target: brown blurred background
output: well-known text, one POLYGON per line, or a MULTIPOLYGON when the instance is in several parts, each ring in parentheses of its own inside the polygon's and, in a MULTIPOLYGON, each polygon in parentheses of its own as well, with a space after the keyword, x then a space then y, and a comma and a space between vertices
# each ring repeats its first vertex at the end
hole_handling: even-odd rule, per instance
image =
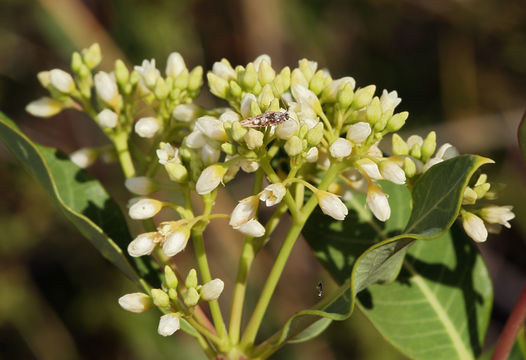
MULTIPOLYGON (((517 147, 516 130, 526 104, 526 7, 522 0, 365 1, 323 0, 230 0, 224 1, 184 0, 83 0, 0 0, 0 110, 16 121, 32 139, 70 152, 82 146, 105 144, 105 138, 84 115, 69 110, 51 119, 34 119, 23 111, 26 103, 44 94, 37 81, 36 72, 56 67, 69 68, 70 53, 99 41, 105 60, 101 68, 110 71, 117 56, 137 65, 145 58, 155 58, 161 70, 170 51, 180 51, 189 67, 201 64, 208 71, 214 62, 226 56, 234 65, 243 64, 264 52, 272 57, 274 67, 293 66, 304 56, 331 70, 333 77, 354 76, 359 86, 375 83, 378 89, 397 90, 403 101, 399 108, 410 112, 406 133, 426 134, 430 129, 437 129, 439 143, 452 142, 464 153, 476 153, 493 158, 497 163, 486 168, 492 181, 507 184, 499 203, 514 205, 517 216, 511 229, 491 238, 480 247, 495 285, 495 302, 486 348, 496 339, 526 279, 525 242, 526 224, 521 222, 526 212, 526 169, 517 147)), ((164 339, 155 333, 159 314, 152 312, 137 316, 120 310, 116 300, 121 294, 135 291, 133 285, 99 255, 58 212, 48 197, 0 145, 0 359, 203 359, 194 341, 183 334, 164 339)), ((350 320, 332 325, 324 335, 306 344, 288 346, 274 356, 278 359, 388 359, 404 358, 385 342, 357 310, 350 320)), ((307 246, 300 240, 287 267, 285 280, 278 286, 279 299, 271 304, 277 310, 268 314, 266 331, 271 331, 301 304, 310 305, 316 301, 316 284, 321 278, 330 289, 331 281, 312 256, 307 246)), ((241 239, 230 231, 231 237, 209 240, 214 275, 233 280, 241 239)), ((120 189, 123 180, 117 168, 100 164, 89 170, 122 202, 130 196, 120 189)), ((252 290, 258 291, 264 272, 279 244, 272 242, 255 264, 252 290)), ((223 193, 218 204, 228 212, 240 197, 223 193)), ((197 101, 204 105, 220 105, 205 92, 197 101)), ((242 180, 235 193, 242 194, 250 183, 242 180)), ((190 256, 179 261, 191 265, 190 256)), ((222 299, 227 306, 230 293, 222 299)))

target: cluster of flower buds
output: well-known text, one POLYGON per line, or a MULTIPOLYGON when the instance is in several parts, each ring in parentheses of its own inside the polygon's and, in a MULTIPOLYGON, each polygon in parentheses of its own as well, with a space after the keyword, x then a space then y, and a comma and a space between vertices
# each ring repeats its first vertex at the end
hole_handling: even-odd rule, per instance
POLYGON ((164 280, 162 284, 162 289, 150 289, 150 295, 138 292, 124 295, 118 301, 121 307, 128 311, 136 313, 141 313, 155 306, 165 314, 161 316, 158 327, 158 333, 163 336, 169 336, 176 332, 180 327, 180 319, 191 315, 194 309, 200 301, 213 301, 218 299, 222 292, 224 287, 223 281, 217 278, 209 281, 202 285, 198 284, 197 273, 195 269, 191 269, 188 273, 185 279, 184 284, 180 284, 179 279, 170 266, 165 266, 164 271, 164 280))

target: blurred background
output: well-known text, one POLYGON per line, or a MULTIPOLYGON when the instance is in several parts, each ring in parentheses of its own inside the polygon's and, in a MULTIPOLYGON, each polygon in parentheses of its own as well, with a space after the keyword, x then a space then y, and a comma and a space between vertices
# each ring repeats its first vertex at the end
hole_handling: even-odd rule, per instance
MULTIPOLYGON (((0 110, 16 121, 33 140, 70 152, 84 146, 105 144, 105 138, 85 116, 70 110, 50 119, 35 119, 23 111, 28 102, 46 94, 37 81, 36 72, 53 68, 68 69, 71 53, 98 41, 104 56, 102 69, 110 71, 116 58, 126 59, 129 64, 138 64, 145 58, 156 58, 159 69, 164 69, 166 58, 172 50, 182 53, 189 68, 202 64, 208 71, 214 62, 226 56, 233 65, 244 64, 263 52, 271 55, 274 67, 293 66, 304 56, 331 70, 332 77, 353 76, 360 87, 373 83, 379 89, 397 90, 403 101, 399 108, 410 112, 405 132, 425 135, 430 129, 437 129, 438 143, 451 142, 463 153, 476 153, 496 159, 496 165, 484 167, 493 182, 506 183, 499 204, 512 204, 517 215, 512 227, 479 246, 489 268, 495 287, 495 302, 485 348, 495 342, 526 280, 526 223, 520 223, 526 213, 526 169, 517 146, 516 130, 526 105, 526 7, 522 0, 451 0, 433 1, 355 0, 288 0, 235 0, 219 1, 189 0, 0 0, 0 110)), ((156 334, 159 313, 151 312, 138 316, 124 311, 116 304, 119 295, 136 291, 132 283, 111 266, 61 215, 45 193, 0 144, 0 359, 203 359, 193 339, 182 334, 165 339, 156 334)), ((403 359, 356 310, 349 321, 333 324, 324 335, 308 343, 288 346, 275 355, 275 359, 403 359)), ((268 315, 269 332, 300 306, 315 302, 317 281, 332 282, 300 240, 286 269, 286 280, 278 287, 279 299, 270 305, 276 310, 268 315)), ((212 260, 213 272, 224 279, 233 279, 241 239, 235 234, 230 238, 207 243, 212 254, 230 253, 232 258, 212 260)), ((111 194, 123 202, 130 196, 120 189, 124 179, 116 167, 101 164, 89 170, 107 186, 111 194)), ((252 278, 255 291, 264 279, 263 269, 272 259, 278 245, 271 245, 256 262, 252 278)), ((239 198, 223 194, 219 204, 230 210, 239 198)), ((205 92, 197 101, 203 105, 220 105, 205 92)), ((229 294, 223 300, 226 306, 229 294)))

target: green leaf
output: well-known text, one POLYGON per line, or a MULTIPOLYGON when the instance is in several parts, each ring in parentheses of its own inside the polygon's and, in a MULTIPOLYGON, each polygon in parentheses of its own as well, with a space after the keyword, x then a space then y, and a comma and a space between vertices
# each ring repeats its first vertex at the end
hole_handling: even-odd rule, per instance
POLYGON ((146 264, 142 259, 132 258, 121 250, 126 248, 131 238, 126 222, 118 206, 106 192, 100 183, 69 160, 67 156, 55 149, 35 144, 21 132, 13 122, 0 112, 0 138, 11 152, 45 189, 68 219, 101 253, 108 260, 120 269, 129 278, 140 284, 141 278, 148 277, 150 281, 154 281, 151 264, 146 264))
MULTIPOLYGON (((373 219, 363 206, 363 198, 356 197, 352 205, 352 211, 344 221, 336 223, 328 217, 313 216, 309 221, 303 234, 322 263, 341 285, 337 293, 319 303, 315 308, 297 313, 289 319, 285 325, 270 341, 275 350, 292 339, 296 342, 303 341, 303 334, 315 334, 318 327, 327 325, 316 320, 320 317, 336 320, 343 320, 350 316, 354 307, 356 294, 374 284, 386 284, 395 280, 404 262, 405 256, 410 246, 417 240, 429 240, 445 235, 457 217, 460 209, 463 191, 474 172, 482 165, 492 161, 481 157, 469 155, 464 155, 443 162, 432 167, 416 182, 412 194, 413 210, 409 214, 410 204, 408 193, 401 187, 383 182, 382 187, 390 194, 389 202, 394 216, 384 225, 373 219)), ((261 350, 262 354, 269 354, 270 350, 263 345, 261 350)), ((424 247, 429 242, 421 242, 424 247)))

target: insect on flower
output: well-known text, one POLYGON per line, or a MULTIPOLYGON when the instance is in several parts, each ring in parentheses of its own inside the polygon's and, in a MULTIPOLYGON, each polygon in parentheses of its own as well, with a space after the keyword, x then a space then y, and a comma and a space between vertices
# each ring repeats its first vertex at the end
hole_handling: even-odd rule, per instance
POLYGON ((279 124, 289 119, 288 112, 268 112, 252 117, 250 117, 241 121, 241 125, 247 127, 263 127, 274 126, 279 124))
POLYGON ((318 281, 317 287, 318 293, 318 297, 321 297, 323 293, 323 286, 321 280, 319 283, 318 281))

